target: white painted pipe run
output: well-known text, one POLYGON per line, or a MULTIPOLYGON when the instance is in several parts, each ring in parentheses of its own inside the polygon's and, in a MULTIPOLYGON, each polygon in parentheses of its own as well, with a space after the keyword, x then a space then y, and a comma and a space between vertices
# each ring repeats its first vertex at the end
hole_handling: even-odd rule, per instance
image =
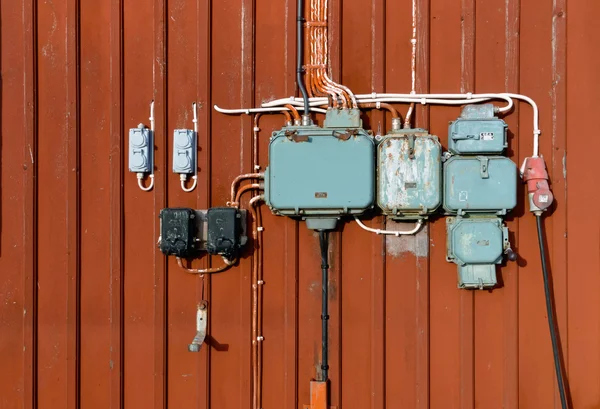
POLYGON ((419 219, 416 223, 414 229, 407 231, 393 231, 377 229, 374 229, 367 226, 357 217, 355 215, 355 220, 360 227, 365 230, 369 232, 374 233, 378 235, 393 235, 397 237, 404 235, 413 235, 419 232, 423 224, 423 220, 419 219))

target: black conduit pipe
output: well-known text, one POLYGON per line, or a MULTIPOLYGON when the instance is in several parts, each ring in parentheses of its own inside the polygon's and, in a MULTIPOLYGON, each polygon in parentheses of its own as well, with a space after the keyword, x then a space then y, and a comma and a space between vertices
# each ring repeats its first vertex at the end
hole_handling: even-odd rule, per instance
POLYGON ((540 252, 543 277, 547 315, 551 338, 555 369, 562 409, 568 409, 569 407, 567 401, 565 383, 563 377, 563 372, 561 354, 559 347, 559 341, 557 331, 557 325, 554 319, 555 315, 552 299, 548 269, 545 249, 542 216, 536 216, 537 222, 537 229, 540 252))
POLYGON ((328 233, 324 231, 319 231, 320 244, 322 264, 321 266, 322 270, 322 313, 321 317, 322 321, 322 351, 321 374, 320 382, 326 382, 328 379, 328 322, 329 318, 328 311, 328 272, 329 268, 328 261, 328 252, 329 242, 328 233))
POLYGON ((304 0, 297 0, 297 73, 297 83, 304 101, 304 116, 310 115, 309 99, 304 81, 302 76, 304 72, 303 68, 304 44, 303 38, 304 8, 304 0))

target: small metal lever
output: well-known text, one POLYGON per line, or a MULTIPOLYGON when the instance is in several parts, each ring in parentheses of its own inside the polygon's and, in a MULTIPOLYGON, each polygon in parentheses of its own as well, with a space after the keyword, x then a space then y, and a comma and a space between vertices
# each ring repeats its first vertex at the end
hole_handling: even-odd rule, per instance
POLYGON ((202 300, 197 306, 196 325, 197 331, 195 336, 192 342, 188 347, 189 352, 199 352, 204 341, 206 337, 207 319, 207 301, 202 300))

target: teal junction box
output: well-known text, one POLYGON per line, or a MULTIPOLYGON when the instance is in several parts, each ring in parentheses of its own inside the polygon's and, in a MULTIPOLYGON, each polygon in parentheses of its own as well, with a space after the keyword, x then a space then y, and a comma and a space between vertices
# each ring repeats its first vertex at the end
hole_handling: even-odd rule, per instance
POLYGON ((502 263, 505 251, 510 249, 508 230, 501 219, 496 217, 483 217, 471 218, 450 217, 446 218, 447 226, 447 260, 458 264, 458 288, 477 289, 492 288, 497 284, 496 271, 496 265, 502 263))
POLYGON ((392 131, 379 143, 377 153, 378 174, 377 189, 377 203, 384 214, 393 219, 415 219, 424 218, 433 213, 438 209, 442 201, 442 174, 441 157, 442 149, 437 137, 430 135, 425 129, 405 129, 392 131))
POLYGON ((509 158, 498 156, 452 156, 444 162, 444 188, 443 193, 444 209, 451 214, 480 213, 491 213, 503 215, 514 208, 517 203, 517 167, 509 158))
POLYGON ((461 155, 484 154, 501 154, 507 146, 507 124, 502 120, 495 116, 495 107, 491 104, 486 104, 482 105, 468 105, 463 108, 461 115, 456 121, 450 123, 449 132, 448 148, 450 152, 461 155))
POLYGON ((348 121, 344 122, 343 115, 336 111, 335 118, 328 121, 335 123, 336 127, 299 126, 287 127, 273 133, 269 146, 269 165, 265 172, 265 201, 274 214, 306 219, 308 228, 318 230, 329 230, 334 228, 338 219, 344 215, 360 215, 374 206, 375 178, 375 146, 372 138, 360 125, 354 110, 347 110, 349 115, 348 121))

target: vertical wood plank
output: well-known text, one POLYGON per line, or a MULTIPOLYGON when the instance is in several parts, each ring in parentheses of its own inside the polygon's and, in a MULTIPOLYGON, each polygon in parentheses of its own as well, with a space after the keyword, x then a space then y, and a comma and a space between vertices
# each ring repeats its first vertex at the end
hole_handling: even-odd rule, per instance
POLYGON ((81 236, 80 240, 81 266, 80 294, 81 304, 79 325, 81 334, 80 353, 80 406, 88 408, 107 408, 111 406, 111 310, 111 295, 113 283, 111 279, 111 223, 98 223, 98 220, 111 220, 110 186, 111 166, 110 150, 111 146, 111 87, 105 86, 111 82, 110 71, 111 43, 105 39, 110 36, 111 3, 107 1, 83 2, 80 13, 81 70, 80 74, 81 96, 79 101, 80 123, 85 136, 80 143, 81 149, 80 191, 81 199, 81 236))
POLYGON ((42 191, 39 197, 39 215, 38 258, 43 261, 39 266, 38 295, 38 334, 39 380, 38 403, 39 408, 59 406, 67 408, 75 408, 79 399, 79 250, 79 111, 78 107, 79 87, 78 65, 79 59, 78 28, 78 2, 74 0, 64 0, 39 4, 38 24, 39 60, 39 96, 40 110, 39 125, 44 131, 44 138, 40 138, 39 145, 44 154, 39 161, 39 185, 42 191))
MULTIPOLYGON (((459 326, 460 336, 460 409, 473 409, 475 405, 475 377, 474 372, 475 350, 474 327, 474 293, 470 291, 460 291, 460 322, 459 326)), ((462 9, 461 20, 461 93, 475 92, 475 0, 461 0, 462 9)))
POLYGON ((124 112, 123 107, 124 103, 123 92, 124 85, 123 58, 123 0, 111 0, 110 17, 110 119, 109 127, 110 139, 109 161, 110 165, 109 187, 110 205, 110 322, 111 327, 110 336, 110 409, 122 409, 124 405, 124 305, 124 231, 123 212, 124 202, 123 198, 124 172, 124 125, 123 120, 124 112))
MULTIPOLYGON (((519 264, 508 262, 506 266, 502 267, 503 291, 503 354, 504 354, 502 371, 504 388, 503 393, 503 403, 505 408, 519 408, 519 402, 519 302, 519 279, 520 271, 519 264)), ((520 87, 520 20, 521 0, 505 0, 505 91, 510 92, 518 92, 520 87)), ((508 219, 507 223, 511 236, 511 244, 515 249, 519 249, 521 230, 519 219, 513 216, 508 219)), ((504 118, 513 135, 519 133, 520 110, 517 110, 504 118)), ((508 154, 519 166, 522 159, 518 141, 513 138, 510 142, 508 154)), ((520 195, 522 202, 526 198, 520 195)))
MULTIPOLYGON (((371 336, 370 375, 371 380, 369 393, 371 409, 383 409, 385 405, 386 394, 385 383, 386 347, 385 326, 386 284, 385 255, 385 240, 377 235, 371 235, 371 251, 373 255, 371 259, 371 290, 370 332, 371 336)), ((386 40, 385 36, 386 30, 386 0, 371 0, 371 91, 376 92, 386 92, 386 67, 385 52, 386 40)), ((375 123, 382 123, 382 128, 387 129, 386 117, 381 112, 373 111, 372 116, 372 128, 375 123)), ((381 224, 382 217, 378 219, 378 224, 381 224)))
MULTIPOLYGON (((158 238, 160 226, 158 216, 161 209, 166 207, 167 203, 168 156, 167 141, 169 137, 167 122, 167 110, 168 106, 167 97, 167 67, 168 63, 167 24, 167 0, 155 0, 153 25, 154 31, 154 42, 152 63, 156 129, 155 144, 164 149, 161 160, 157 161, 157 167, 163 166, 164 174, 156 180, 157 185, 154 190, 154 238, 158 238)), ((168 325, 167 300, 168 287, 167 280, 168 273, 166 259, 162 253, 154 245, 154 291, 153 295, 154 321, 153 347, 154 359, 154 409, 166 408, 168 404, 168 376, 167 369, 168 325)))
MULTIPOLYGON (((551 158, 547 156, 547 164, 557 205, 552 215, 552 237, 550 258, 552 265, 552 272, 555 285, 555 300, 558 329, 562 349, 565 380, 569 393, 571 389, 569 374, 569 270, 568 266, 567 183, 566 161, 567 155, 567 86, 566 82, 567 70, 567 0, 553 0, 552 21, 552 89, 551 95, 552 117, 552 149, 551 158)), ((557 386, 555 392, 555 402, 561 402, 557 386)), ((572 396, 567 396, 573 406, 572 396)), ((546 132, 545 138, 550 133, 546 132)))
POLYGON ((3 369, 0 374, 0 406, 30 408, 34 405, 35 375, 35 256, 35 203, 35 180, 37 149, 35 143, 35 72, 33 10, 33 2, 5 2, 0 4, 0 69, 2 80, 0 87, 0 173, 0 269, 2 276, 0 287, 0 325, 4 330, 0 342, 0 359, 3 363, 3 369))
MULTIPOLYGON (((418 409, 428 409, 430 402, 430 386, 429 382, 430 376, 430 342, 429 338, 430 318, 430 292, 429 280, 430 276, 429 249, 430 238, 429 227, 427 224, 415 237, 415 248, 427 248, 427 254, 420 256, 417 251, 416 264, 417 273, 416 322, 417 329, 416 354, 416 400, 418 409)), ((422 93, 429 92, 430 60, 430 0, 417 0, 416 10, 417 14, 417 52, 416 91, 422 93)), ((417 110, 415 118, 417 127, 429 128, 429 110, 426 106, 417 110)))
MULTIPOLYGON (((211 146, 212 124, 211 120, 212 102, 211 82, 212 24, 211 17, 212 9, 210 0, 197 1, 196 16, 196 28, 197 32, 196 53, 198 59, 196 69, 196 93, 198 105, 198 126, 199 132, 197 136, 199 148, 198 155, 198 188, 196 196, 197 208, 202 209, 208 208, 210 204, 211 180, 211 146)), ((210 371, 212 347, 207 343, 201 350, 196 363, 196 369, 198 376, 196 384, 196 404, 199 409, 209 409, 211 398, 211 382, 210 371)), ((208 317, 207 333, 211 334, 211 320, 210 309, 212 300, 210 288, 211 277, 207 276, 204 283, 200 280, 196 280, 196 296, 199 301, 202 297, 202 289, 204 285, 204 299, 208 301, 209 308, 208 317)), ((206 260, 200 264, 202 268, 209 266, 206 260)))

